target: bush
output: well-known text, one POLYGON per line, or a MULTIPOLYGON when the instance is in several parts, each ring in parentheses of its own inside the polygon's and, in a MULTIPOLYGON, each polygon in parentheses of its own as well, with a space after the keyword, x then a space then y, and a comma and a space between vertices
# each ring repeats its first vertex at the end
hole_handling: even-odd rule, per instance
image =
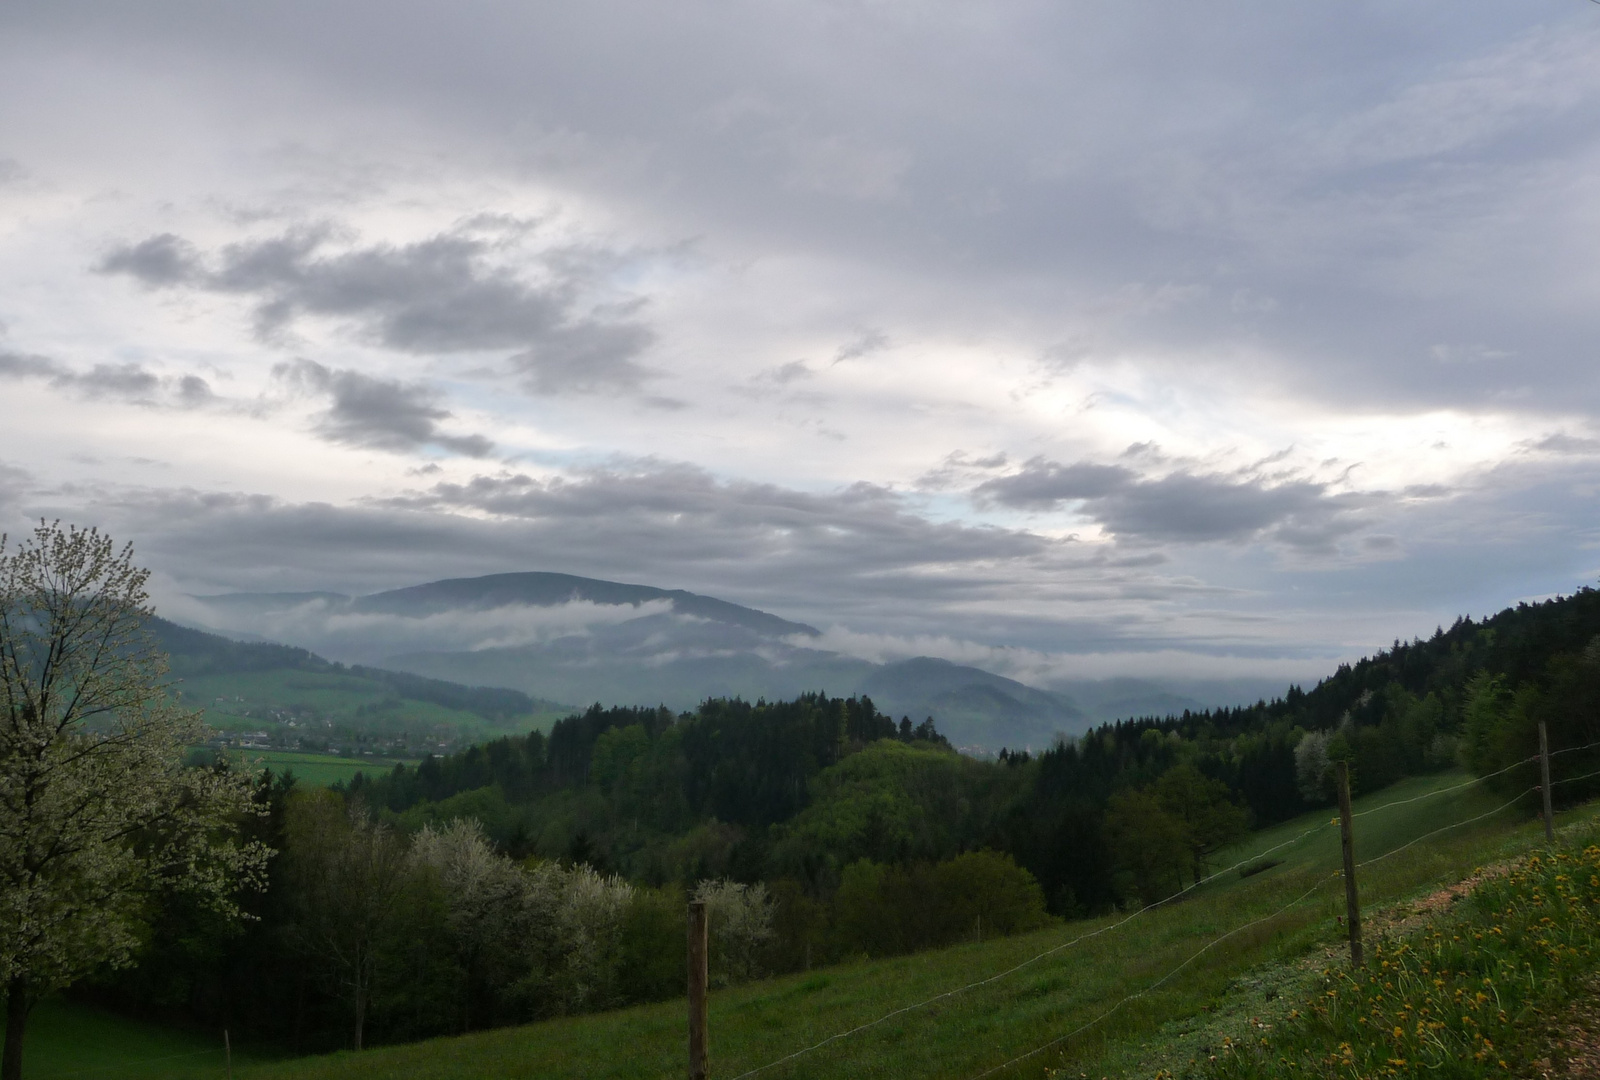
POLYGON ((957 941, 1020 932, 1036 928, 1049 922, 1041 887, 1028 871, 1017 866, 1009 855, 980 850, 940 863, 885 867, 862 859, 846 867, 833 909, 838 944, 844 953, 860 952, 873 956, 892 955, 951 944, 957 941))
POLYGON ((686 987, 687 973, 685 940, 686 914, 685 896, 681 888, 665 887, 657 889, 637 889, 624 916, 621 931, 619 990, 624 1000, 631 1002, 658 1001, 681 995, 686 987))

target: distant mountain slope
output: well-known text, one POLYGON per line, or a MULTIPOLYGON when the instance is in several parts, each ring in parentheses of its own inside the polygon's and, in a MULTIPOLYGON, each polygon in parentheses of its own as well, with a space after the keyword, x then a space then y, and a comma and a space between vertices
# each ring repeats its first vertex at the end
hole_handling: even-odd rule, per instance
POLYGON ((462 579, 449 579, 360 597, 351 602, 351 609, 358 612, 395 614, 415 617, 462 609, 481 610, 518 604, 547 607, 578 600, 601 605, 639 605, 660 600, 671 601, 675 613, 742 627, 773 638, 793 635, 820 636, 817 629, 751 608, 682 590, 670 590, 546 572, 521 572, 462 579))
POLYGON ((882 666, 863 679, 858 688, 886 713, 920 718, 932 715, 941 730, 955 745, 996 749, 1002 746, 1042 749, 1051 745, 1058 736, 1076 734, 1089 726, 1090 718, 1065 695, 1040 690, 984 670, 930 657, 919 657, 882 666))
POLYGON ((712 696, 785 701, 805 692, 870 695, 883 711, 917 720, 931 716, 958 747, 994 752, 1003 747, 1039 749, 1100 721, 1254 700, 1252 694, 1136 679, 1084 680, 1046 691, 978 668, 926 657, 882 664, 815 647, 821 634, 811 626, 756 609, 687 591, 544 572, 521 572, 437 581, 358 597, 332 592, 255 593, 200 597, 208 627, 246 638, 291 643, 341 661, 469 686, 508 688, 544 700, 691 709, 712 696))
POLYGON ((573 710, 565 706, 506 687, 472 686, 407 673, 333 662, 303 648, 271 643, 241 642, 153 617, 147 623, 161 649, 167 653, 176 690, 185 703, 205 710, 208 722, 218 731, 264 733, 272 745, 290 748, 369 750, 379 745, 384 752, 413 755, 466 745, 508 730, 520 731, 573 710))
MULTIPOLYGON (((664 705, 675 710, 690 709, 710 697, 783 700, 814 689, 849 695, 876 666, 869 662, 829 652, 791 648, 754 641, 744 646, 731 645, 724 639, 711 645, 677 634, 671 636, 676 655, 660 660, 659 640, 648 645, 618 639, 665 637, 651 632, 642 620, 530 647, 449 652, 402 654, 385 661, 391 666, 429 676, 485 685, 510 686, 552 698, 610 705, 664 705)), ((715 634, 717 626, 701 628, 715 634)))

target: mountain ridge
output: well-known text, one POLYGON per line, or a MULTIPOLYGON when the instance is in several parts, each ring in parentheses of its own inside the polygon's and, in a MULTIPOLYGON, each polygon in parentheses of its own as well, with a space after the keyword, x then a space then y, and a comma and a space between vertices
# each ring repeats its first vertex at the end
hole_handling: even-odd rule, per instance
POLYGON ((1135 679, 1083 680, 1046 690, 980 668, 926 656, 878 663, 817 647, 821 633, 810 625, 702 594, 544 571, 527 571, 434 581, 360 596, 327 591, 226 594, 194 598, 213 618, 202 630, 301 646, 340 660, 466 685, 506 687, 544 700, 689 709, 712 697, 781 700, 811 691, 869 695, 884 711, 918 720, 931 716, 954 744, 982 754, 1006 747, 1041 749, 1107 719, 1202 708, 1236 698, 1135 679))

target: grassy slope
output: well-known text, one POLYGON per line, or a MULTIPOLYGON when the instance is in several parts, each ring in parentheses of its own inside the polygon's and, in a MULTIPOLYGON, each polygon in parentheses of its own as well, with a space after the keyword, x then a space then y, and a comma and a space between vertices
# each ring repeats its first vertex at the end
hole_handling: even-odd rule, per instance
MULTIPOLYGON (((128 1019, 92 1007, 51 998, 34 1008, 25 1039, 24 1074, 27 1080, 52 1080, 70 1077, 93 1078, 199 1080, 224 1076, 226 1068, 221 1032, 206 1033, 168 1028, 128 1019)), ((232 1056, 235 1069, 261 1062, 262 1058, 236 1046, 232 1056)))
MULTIPOLYGON (((262 731, 287 737, 330 738, 345 743, 344 731, 357 730, 381 740, 407 735, 412 752, 436 751, 438 741, 454 751, 471 744, 536 729, 547 732, 566 712, 540 712, 498 724, 474 713, 407 698, 396 698, 393 689, 381 682, 345 673, 278 669, 266 671, 192 676, 178 684, 184 703, 204 709, 206 723, 220 732, 234 733, 262 731), (287 718, 308 707, 336 727, 307 722, 302 714, 298 728, 270 718, 274 711, 287 718)), ((239 754, 280 772, 290 766, 302 782, 319 786, 352 779, 356 771, 386 772, 399 760, 413 761, 412 757, 353 757, 271 749, 239 754)))
MULTIPOLYGON (((221 730, 253 730, 273 727, 269 719, 240 715, 246 708, 253 711, 309 706, 339 722, 353 722, 362 706, 372 707, 395 697, 393 691, 383 683, 347 674, 280 669, 267 671, 195 676, 184 679, 179 686, 184 702, 204 708, 208 724, 221 730)), ((505 733, 489 721, 473 713, 451 709, 428 702, 402 699, 401 718, 430 726, 443 725, 486 738, 505 733)), ((308 736, 319 732, 308 729, 308 736)))
MULTIPOLYGON (((1320 881, 1323 885, 1308 901, 1216 944, 1163 985, 1128 1003, 1078 1037, 1005 1072, 1007 1076, 1040 1076, 1048 1066, 1107 1075, 1137 1074, 1159 1047, 1149 1045, 1164 1024, 1214 1007, 1236 991, 1241 974, 1338 940, 1343 888, 1328 875, 1338 864, 1338 838, 1327 811, 1261 833, 1218 859, 1217 866, 1248 859, 1314 825, 1319 832, 1276 856, 1283 864, 1245 879, 1230 873, 1184 902, 1151 912, 986 986, 901 1016, 761 1075, 769 1077, 971 1077, 1094 1019, 1125 994, 1145 989, 1222 933, 1270 914, 1320 881)), ((893 1009, 985 976, 1116 920, 1104 919, 1065 926, 1027 936, 770 980, 717 993, 710 1002, 713 1074, 728 1078, 893 1009)), ((263 1080, 318 1080, 336 1077, 392 1077, 439 1080, 485 1076, 619 1078, 676 1077, 683 1073, 684 1003, 676 1001, 456 1038, 257 1066, 238 1075, 263 1080)), ((1358 874, 1365 904, 1388 903, 1534 842, 1539 826, 1508 812, 1425 841, 1358 874)), ((1357 822, 1358 858, 1372 858, 1439 827, 1490 810, 1502 800, 1476 787, 1362 818, 1357 822)), ((1461 782, 1460 774, 1411 780, 1357 802, 1358 813, 1461 782)))

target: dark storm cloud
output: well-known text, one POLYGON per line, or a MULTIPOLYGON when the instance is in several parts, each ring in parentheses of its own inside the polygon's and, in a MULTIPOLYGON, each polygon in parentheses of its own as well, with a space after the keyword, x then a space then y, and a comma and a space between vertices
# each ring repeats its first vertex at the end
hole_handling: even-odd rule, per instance
POLYGON ((1270 482, 1259 479, 1177 472, 1151 480, 1126 467, 1079 463, 1066 465, 1035 457, 1014 474, 985 480, 973 490, 978 500, 1018 509, 1051 510, 1072 504, 1120 538, 1165 542, 1242 541, 1262 537, 1302 549, 1323 549, 1362 525, 1355 512, 1372 498, 1331 494, 1324 484, 1301 480, 1270 482))
POLYGON ((440 430, 439 423, 453 415, 439 404, 443 396, 438 390, 423 384, 377 378, 353 371, 332 369, 311 361, 301 360, 276 367, 274 375, 295 389, 330 397, 330 405, 319 421, 317 431, 330 441, 402 452, 432 444, 470 457, 482 457, 493 451, 493 442, 481 435, 453 436, 440 430))
POLYGON ((207 261, 184 240, 168 233, 113 250, 99 265, 100 272, 129 275, 153 288, 190 287, 254 297, 256 333, 265 340, 280 340, 300 316, 311 315, 351 320, 379 345, 398 352, 423 354, 514 350, 508 364, 529 390, 540 394, 637 388, 650 374, 637 360, 655 339, 652 331, 638 320, 637 302, 593 310, 585 306, 589 289, 608 261, 601 254, 572 250, 548 253, 537 268, 542 280, 532 282, 491 261, 495 241, 477 234, 499 223, 476 219, 459 231, 404 245, 380 244, 348 250, 327 250, 336 238, 329 229, 297 229, 275 237, 226 245, 207 261))

